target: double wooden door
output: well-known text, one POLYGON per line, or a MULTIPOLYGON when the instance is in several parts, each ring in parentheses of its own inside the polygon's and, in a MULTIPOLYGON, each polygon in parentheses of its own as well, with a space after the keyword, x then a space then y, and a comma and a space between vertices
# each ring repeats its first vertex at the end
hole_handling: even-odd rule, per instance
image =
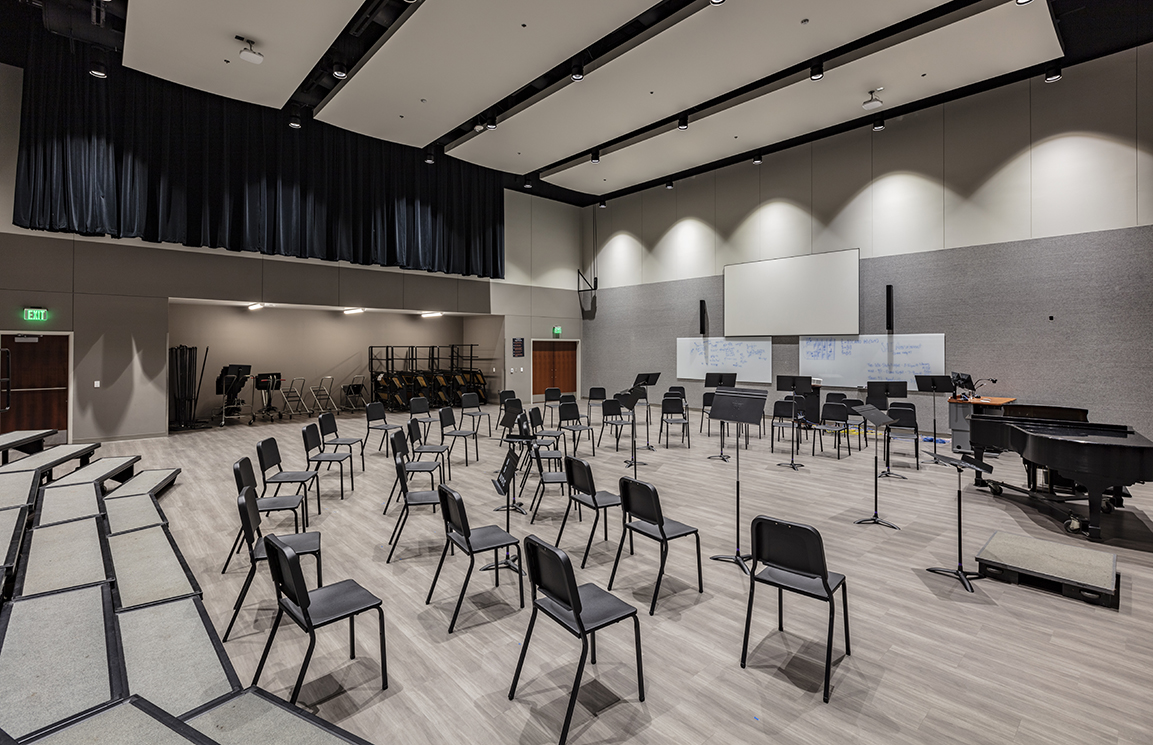
MULTIPOLYGON (((10 409, 0 413, 0 433, 32 429, 55 429, 65 433, 68 427, 69 339, 68 335, 48 335, 22 334, 0 336, 0 346, 11 353, 0 362, 5 369, 0 372, 0 377, 10 377, 11 392, 10 409)), ((10 400, 5 395, 0 407, 8 405, 10 400)))
POLYGON ((543 395, 546 388, 555 387, 560 389, 562 393, 577 393, 576 367, 577 363, 577 341, 532 341, 532 360, 533 396, 543 395))

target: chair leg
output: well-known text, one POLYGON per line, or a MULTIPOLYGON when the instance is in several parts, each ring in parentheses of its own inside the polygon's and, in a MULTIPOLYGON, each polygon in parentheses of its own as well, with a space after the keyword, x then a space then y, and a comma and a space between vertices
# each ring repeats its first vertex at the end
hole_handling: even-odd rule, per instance
POLYGON ((588 636, 589 638, 591 654, 590 655, 590 664, 595 665, 596 663, 596 639, 595 632, 589 632, 588 636))
POLYGON ((621 540, 619 544, 608 584, 607 589, 611 591, 623 549, 627 533, 631 532, 626 529, 622 531, 621 540))
POLYGON ((243 533, 243 529, 238 531, 235 541, 230 549, 225 563, 221 571, 221 575, 225 573, 229 565, 233 555, 239 552, 240 543, 243 533))
MULTIPOLYGON (((455 625, 468 585, 475 563, 475 555, 469 554, 470 561, 466 576, 463 581, 462 586, 450 624, 448 633, 453 633, 455 625)), ((494 567, 494 573, 498 573, 500 570, 494 567)))
POLYGON ((349 617, 349 637, 350 659, 355 659, 355 614, 349 617))
POLYGON ((589 650, 588 638, 582 638, 582 650, 574 683, 560 737, 559 745, 565 745, 572 717, 576 704, 583 671, 589 650))
POLYGON ((309 634, 309 645, 290 699, 290 704, 296 704, 306 673, 308 667, 315 648, 316 640, 315 631, 310 629, 309 634))
POLYGON ((381 661, 382 683, 382 690, 388 689, 387 661, 387 652, 385 626, 385 621, 383 611, 381 607, 377 607, 379 627, 381 661))
POLYGON ((522 645, 522 648, 508 695, 509 700, 513 700, 518 682, 522 669, 537 616, 537 607, 534 605, 530 619, 522 645))
MULTIPOLYGON (((524 608, 524 571, 518 571, 517 573, 519 581, 519 590, 520 608, 524 608)), ((522 567, 523 565, 520 543, 516 543, 517 555, 517 567, 522 567)))
POLYGON ((635 649, 637 661, 638 688, 639 700, 644 703, 645 698, 642 653, 639 616, 633 614, 635 642, 635 649))
POLYGON ((693 534, 696 541, 696 547, 698 571, 698 583, 699 593, 703 593, 703 577, 700 542, 700 534, 698 532, 693 534))
POLYGON ((657 600, 666 564, 668 549, 668 542, 661 542, 661 548, 660 565, 649 612, 650 616, 654 615, 657 600))
POLYGON ((230 633, 234 625, 252 581, 256 572, 256 564, 252 563, 248 574, 240 592, 234 605, 234 612, 223 636, 221 641, 227 641, 230 633))
POLYGON ((778 630, 783 632, 783 589, 778 587, 778 630))
POLYGON ((831 664, 834 628, 835 622, 835 601, 833 597, 829 597, 829 622, 827 638, 826 659, 824 683, 824 702, 828 703, 830 695, 831 664))
POLYGON ((529 506, 534 510, 530 521, 530 525, 534 523, 543 497, 544 487, 543 479, 538 485, 537 490, 534 491, 533 499, 529 506))
POLYGON ((252 681, 252 687, 257 685, 264 666, 283 615, 283 609, 278 605, 277 612, 268 639, 252 681))
POLYGON ((842 595, 843 599, 842 604, 843 606, 842 611, 844 618, 845 641, 846 649, 846 656, 851 655, 851 651, 847 602, 847 580, 842 580, 842 595))
POLYGON ((398 518, 397 524, 390 539, 390 542, 392 546, 386 559, 386 564, 389 564, 399 542, 400 535, 407 520, 408 512, 408 505, 404 504, 401 515, 398 518))
POLYGON ((557 538, 554 545, 559 546, 560 540, 567 522, 568 517, 573 503, 570 497, 563 519, 561 526, 558 532, 557 538))
POLYGON ((750 577, 750 585, 745 627, 743 638, 743 644, 740 664, 742 668, 746 667, 747 654, 751 623, 756 583, 754 579, 750 577))
POLYGON ((450 547, 451 541, 446 539, 446 542, 441 557, 434 575, 433 581, 426 599, 426 605, 431 602, 431 598, 437 582, 446 556, 450 547))
MULTIPOLYGON (((591 549, 591 545, 594 539, 600 515, 600 510, 596 509, 594 512, 594 521, 582 560, 581 568, 584 569, 587 563, 588 555, 591 549)), ((607 529, 607 517, 606 519, 606 531, 607 529)))

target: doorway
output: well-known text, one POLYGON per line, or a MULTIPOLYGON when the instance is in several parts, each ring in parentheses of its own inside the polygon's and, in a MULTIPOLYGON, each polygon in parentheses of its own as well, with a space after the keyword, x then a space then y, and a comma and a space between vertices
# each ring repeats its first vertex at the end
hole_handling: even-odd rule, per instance
POLYGON ((574 394, 578 393, 577 368, 577 341, 554 341, 532 340, 532 397, 543 396, 546 388, 554 387, 559 388, 563 394, 574 394))
POLYGON ((71 351, 71 338, 69 334, 23 334, 0 334, 0 346, 8 351, 2 362, 5 369, 0 372, 0 376, 10 378, 10 394, 3 403, 9 410, 0 413, 0 434, 19 430, 56 429, 61 434, 52 439, 66 438, 69 427, 71 351))

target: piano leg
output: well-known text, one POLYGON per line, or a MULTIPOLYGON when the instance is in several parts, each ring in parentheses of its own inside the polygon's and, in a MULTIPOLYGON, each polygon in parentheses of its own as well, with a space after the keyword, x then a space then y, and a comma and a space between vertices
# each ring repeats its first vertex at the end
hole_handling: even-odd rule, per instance
MULTIPOLYGON (((985 451, 984 447, 972 444, 973 456, 976 462, 983 464, 983 456, 985 451)), ((984 487, 988 486, 987 482, 983 479, 982 471, 976 469, 974 484, 977 487, 984 487)))
POLYGON ((1088 490, 1089 518, 1089 523, 1087 527, 1087 535, 1090 541, 1101 541, 1101 531, 1100 526, 1104 488, 1098 484, 1086 485, 1088 490))

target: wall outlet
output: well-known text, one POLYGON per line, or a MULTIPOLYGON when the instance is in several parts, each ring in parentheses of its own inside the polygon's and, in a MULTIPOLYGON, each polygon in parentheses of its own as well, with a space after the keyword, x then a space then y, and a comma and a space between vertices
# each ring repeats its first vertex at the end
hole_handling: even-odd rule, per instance
POLYGON ((100 382, 99 380, 95 380, 93 383, 93 387, 96 388, 100 388, 100 382))

